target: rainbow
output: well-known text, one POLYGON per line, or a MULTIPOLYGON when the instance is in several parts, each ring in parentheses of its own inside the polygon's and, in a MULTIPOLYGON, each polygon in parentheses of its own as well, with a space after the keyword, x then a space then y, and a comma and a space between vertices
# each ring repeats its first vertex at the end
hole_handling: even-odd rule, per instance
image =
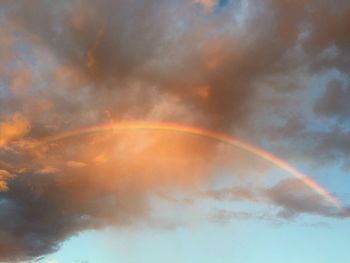
POLYGON ((325 189, 309 177, 285 161, 270 153, 258 147, 240 140, 239 139, 223 133, 196 127, 182 125, 173 123, 159 122, 131 121, 122 121, 120 122, 115 122, 96 126, 92 126, 66 132, 46 138, 39 143, 42 144, 46 144, 78 136, 104 132, 114 132, 126 130, 153 130, 175 132, 198 136, 204 137, 210 139, 235 147, 255 155, 267 161, 285 171, 299 180, 334 206, 342 211, 343 207, 342 204, 325 189))

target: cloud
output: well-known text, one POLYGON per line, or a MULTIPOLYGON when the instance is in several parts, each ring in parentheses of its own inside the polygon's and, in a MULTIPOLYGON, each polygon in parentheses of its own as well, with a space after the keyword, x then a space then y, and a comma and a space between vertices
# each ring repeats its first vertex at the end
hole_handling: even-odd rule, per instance
POLYGON ((270 201, 281 208, 281 209, 277 215, 283 218, 292 218, 300 214, 304 213, 315 214, 323 216, 332 217, 338 217, 349 216, 348 214, 343 212, 329 204, 326 200, 312 191, 304 184, 298 180, 294 179, 287 179, 278 183, 265 191, 265 194, 270 201))
POLYGON ((254 216, 252 213, 246 212, 241 212, 224 210, 220 210, 218 211, 212 215, 211 214, 210 220, 215 223, 224 224, 230 223, 233 220, 246 220, 254 218, 254 216))
POLYGON ((65 164, 69 167, 72 168, 81 168, 87 166, 87 164, 82 162, 73 161, 69 161, 65 164))
POLYGON ((194 3, 197 3, 202 5, 209 10, 212 10, 213 8, 217 3, 217 1, 215 0, 194 0, 194 3))
MULTIPOLYGON (((298 31, 294 30, 293 36, 275 37, 285 30, 269 26, 281 22, 269 13, 286 11, 277 5, 272 11, 252 5, 252 15, 247 17, 245 30, 230 33, 230 25, 226 23, 227 19, 220 19, 197 10, 191 1, 180 1, 176 4, 171 4, 167 1, 103 1, 97 3, 93 1, 74 1, 69 4, 59 0, 54 6, 40 0, 29 6, 25 3, 13 4, 7 17, 25 36, 25 40, 39 49, 47 49, 60 65, 58 70, 59 86, 66 85, 63 81, 74 80, 71 85, 75 89, 88 85, 92 88, 86 95, 100 98, 102 105, 91 105, 98 115, 101 108, 108 110, 113 118, 122 118, 126 116, 144 119, 163 96, 170 97, 174 96, 182 105, 186 105, 194 116, 194 122, 218 128, 227 129, 239 123, 251 109, 251 103, 256 91, 255 84, 260 78, 276 74, 276 65, 284 62, 284 54, 296 43, 298 31), (250 31, 257 27, 256 36, 252 37, 250 31), (264 17, 271 17, 265 22, 259 21, 264 17), (135 17, 131 22, 126 23, 128 17, 135 17), (275 40, 271 49, 271 39, 275 40), (39 16, 36 10, 41 10, 39 16)), ((204 1, 205 6, 212 6, 215 1, 204 1)), ((295 26, 292 19, 289 27, 295 26)), ((164 117, 169 120, 172 116, 164 117)))
MULTIPOLYGON (((25 164, 25 170, 17 173, 16 177, 7 179, 8 191, 0 193, 0 200, 1 212, 0 218, 3 234, 0 238, 0 245, 5 249, 0 251, 1 260, 12 261, 33 258, 56 251, 64 240, 75 234, 87 229, 97 229, 110 225, 131 226, 141 222, 147 222, 151 214, 149 197, 160 189, 179 190, 184 191, 205 183, 209 178, 212 167, 211 156, 214 150, 210 142, 204 143, 200 139, 171 134, 155 133, 148 134, 127 132, 118 136, 111 134, 90 137, 82 137, 73 142, 64 141, 41 146, 42 149, 30 149, 22 164, 18 155, 14 160, 7 155, 6 161, 19 167, 25 164), (111 158, 103 158, 103 162, 96 162, 96 156, 108 156, 111 158)), ((4 180, 8 173, 3 171, 4 180)))
POLYGON ((3 192, 8 190, 7 181, 14 177, 14 175, 7 171, 2 169, 0 169, 0 192, 3 192))
POLYGON ((208 191, 202 194, 206 197, 212 198, 218 200, 240 201, 256 201, 258 198, 258 194, 254 192, 255 191, 250 188, 235 187, 231 188, 227 188, 218 190, 214 190, 208 191))
POLYGON ((350 41, 349 37, 345 33, 350 22, 349 17, 349 3, 346 1, 339 1, 336 6, 329 3, 319 1, 321 2, 314 4, 314 8, 315 6, 319 12, 315 11, 311 13, 311 18, 313 23, 312 32, 312 36, 310 37, 308 45, 315 48, 320 49, 328 47, 331 45, 334 45, 341 50, 348 49, 348 45, 350 41))
POLYGON ((1 254, 2 260, 16 261, 17 260, 36 257, 56 251, 59 247, 59 243, 72 235, 85 229, 98 228, 110 224, 128 225, 137 218, 141 218, 145 211, 142 198, 143 194, 135 189, 131 189, 132 185, 124 185, 130 189, 122 190, 115 186, 108 187, 106 183, 96 182, 90 177, 65 174, 69 177, 26 174, 11 181, 8 192, 1 195, 1 207, 2 211, 1 220, 4 230, 0 242, 2 249, 1 254))
POLYGON ((348 85, 344 85, 338 81, 332 79, 328 84, 324 93, 321 98, 317 101, 314 107, 315 112, 322 116, 339 118, 345 121, 348 117, 350 112, 350 108, 348 104, 350 97, 350 89, 348 85))
MULTIPOLYGON (((284 179, 279 181, 275 184, 269 187, 261 185, 253 189, 240 186, 234 186, 234 187, 208 191, 201 194, 207 198, 210 198, 217 201, 230 201, 236 202, 243 201, 257 203, 269 203, 279 209, 276 217, 288 220, 295 218, 303 214, 311 214, 328 217, 339 218, 348 218, 350 215, 346 207, 343 211, 331 204, 325 199, 307 186, 299 180, 295 179, 284 179)), ((218 220, 226 221, 235 218, 237 212, 224 210, 213 216, 218 220)), ((272 219, 271 215, 267 215, 242 212, 238 212, 236 220, 242 217, 251 218, 272 219)))
POLYGON ((28 121, 25 117, 18 113, 16 113, 9 117, 4 121, 0 123, 0 147, 4 147, 4 146, 12 141, 17 140, 21 138, 28 133, 29 129, 30 129, 30 125, 28 121))

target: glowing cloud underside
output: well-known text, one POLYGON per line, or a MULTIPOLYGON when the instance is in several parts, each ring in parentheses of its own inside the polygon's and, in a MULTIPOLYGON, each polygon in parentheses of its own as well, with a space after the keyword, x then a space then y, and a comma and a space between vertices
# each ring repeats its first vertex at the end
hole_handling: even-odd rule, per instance
POLYGON ((66 132, 44 139, 40 144, 44 144, 69 138, 84 135, 103 132, 109 132, 127 130, 154 130, 175 132, 199 136, 218 141, 243 150, 253 154, 271 163, 285 171, 296 178, 337 208, 342 210, 343 208, 340 202, 325 189, 306 175, 285 161, 270 153, 264 150, 226 134, 200 128, 171 123, 159 122, 146 122, 132 121, 126 122, 118 122, 102 125, 89 127, 66 132))

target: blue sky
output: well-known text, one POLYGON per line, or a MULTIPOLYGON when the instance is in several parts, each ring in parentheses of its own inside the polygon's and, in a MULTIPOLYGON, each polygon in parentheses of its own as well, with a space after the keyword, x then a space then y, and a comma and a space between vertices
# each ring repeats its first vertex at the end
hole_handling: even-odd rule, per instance
POLYGON ((112 262, 116 261, 129 262, 209 262, 218 261, 226 263, 233 260, 254 263, 263 261, 276 262, 284 261, 289 263, 298 262, 343 262, 349 260, 347 245, 349 224, 345 222, 335 222, 327 219, 325 223, 330 225, 314 224, 312 219, 307 223, 294 222, 280 225, 276 225, 260 220, 234 221, 222 226, 208 223, 172 230, 143 229, 133 230, 116 230, 110 229, 103 231, 82 234, 65 243, 59 252, 47 257, 58 262, 112 262))

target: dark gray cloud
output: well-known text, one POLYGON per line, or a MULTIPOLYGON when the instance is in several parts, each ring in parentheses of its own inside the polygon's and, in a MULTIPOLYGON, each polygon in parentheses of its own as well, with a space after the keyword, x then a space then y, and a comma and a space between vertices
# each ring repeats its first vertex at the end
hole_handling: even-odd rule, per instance
MULTIPOLYGON (((276 216, 285 219, 289 220, 304 214, 311 214, 328 217, 339 218, 348 218, 350 213, 345 206, 342 210, 336 207, 301 181, 296 179, 284 179, 269 187, 263 186, 247 188, 239 186, 209 191, 201 194, 204 196, 219 201, 231 201, 236 202, 243 201, 260 203, 269 203, 279 209, 276 216)), ((223 222, 234 218, 235 211, 226 211, 226 210, 214 215, 217 220, 222 219, 223 222)), ((257 216, 256 214, 252 213, 239 212, 238 220, 241 216, 247 219, 252 218, 271 219, 270 216, 261 214, 257 216)))
MULTIPOLYGON (((116 223, 120 225, 130 224, 134 219, 139 218, 144 212, 143 198, 131 199, 132 195, 128 196, 119 191, 97 186, 83 174, 69 177, 58 175, 39 174, 41 175, 25 174, 12 180, 9 186, 9 191, 0 194, 1 202, 1 213, 0 220, 2 227, 0 238, 1 260, 16 260, 36 257, 58 250, 60 242, 84 229, 99 228, 107 224, 116 223)), ((142 194, 138 192, 135 197, 142 194)), ((130 187, 127 191, 133 191, 130 187)))
POLYGON ((350 13, 349 1, 337 1, 333 3, 325 1, 320 1, 319 3, 315 3, 310 10, 311 31, 310 35, 305 44, 305 49, 314 54, 321 51, 331 48, 335 48, 337 52, 332 56, 325 56, 316 63, 317 66, 324 69, 328 67, 333 66, 345 72, 348 72, 350 64, 349 63, 349 50, 350 38, 346 33, 350 23, 349 15, 350 13))
POLYGON ((350 115, 350 107, 349 103, 350 97, 350 90, 349 85, 345 85, 339 81, 333 80, 328 83, 328 84, 324 93, 319 99, 316 103, 314 109, 316 113, 322 116, 329 117, 333 117, 338 118, 344 120, 348 119, 350 115))
POLYGON ((291 218, 303 213, 313 214, 330 217, 347 217, 350 215, 346 212, 340 211, 332 205, 325 200, 322 196, 318 195, 314 192, 302 182, 300 180, 292 179, 287 179, 278 183, 269 189, 265 190, 265 194, 268 199, 274 204, 282 208, 277 215, 283 218, 291 218))
POLYGON ((348 171, 350 162, 349 157, 349 149, 350 143, 349 139, 350 131, 346 130, 336 127, 329 131, 325 132, 317 133, 310 135, 310 139, 314 140, 315 146, 310 152, 312 154, 322 160, 329 162, 338 162, 341 166, 346 172, 348 171))

